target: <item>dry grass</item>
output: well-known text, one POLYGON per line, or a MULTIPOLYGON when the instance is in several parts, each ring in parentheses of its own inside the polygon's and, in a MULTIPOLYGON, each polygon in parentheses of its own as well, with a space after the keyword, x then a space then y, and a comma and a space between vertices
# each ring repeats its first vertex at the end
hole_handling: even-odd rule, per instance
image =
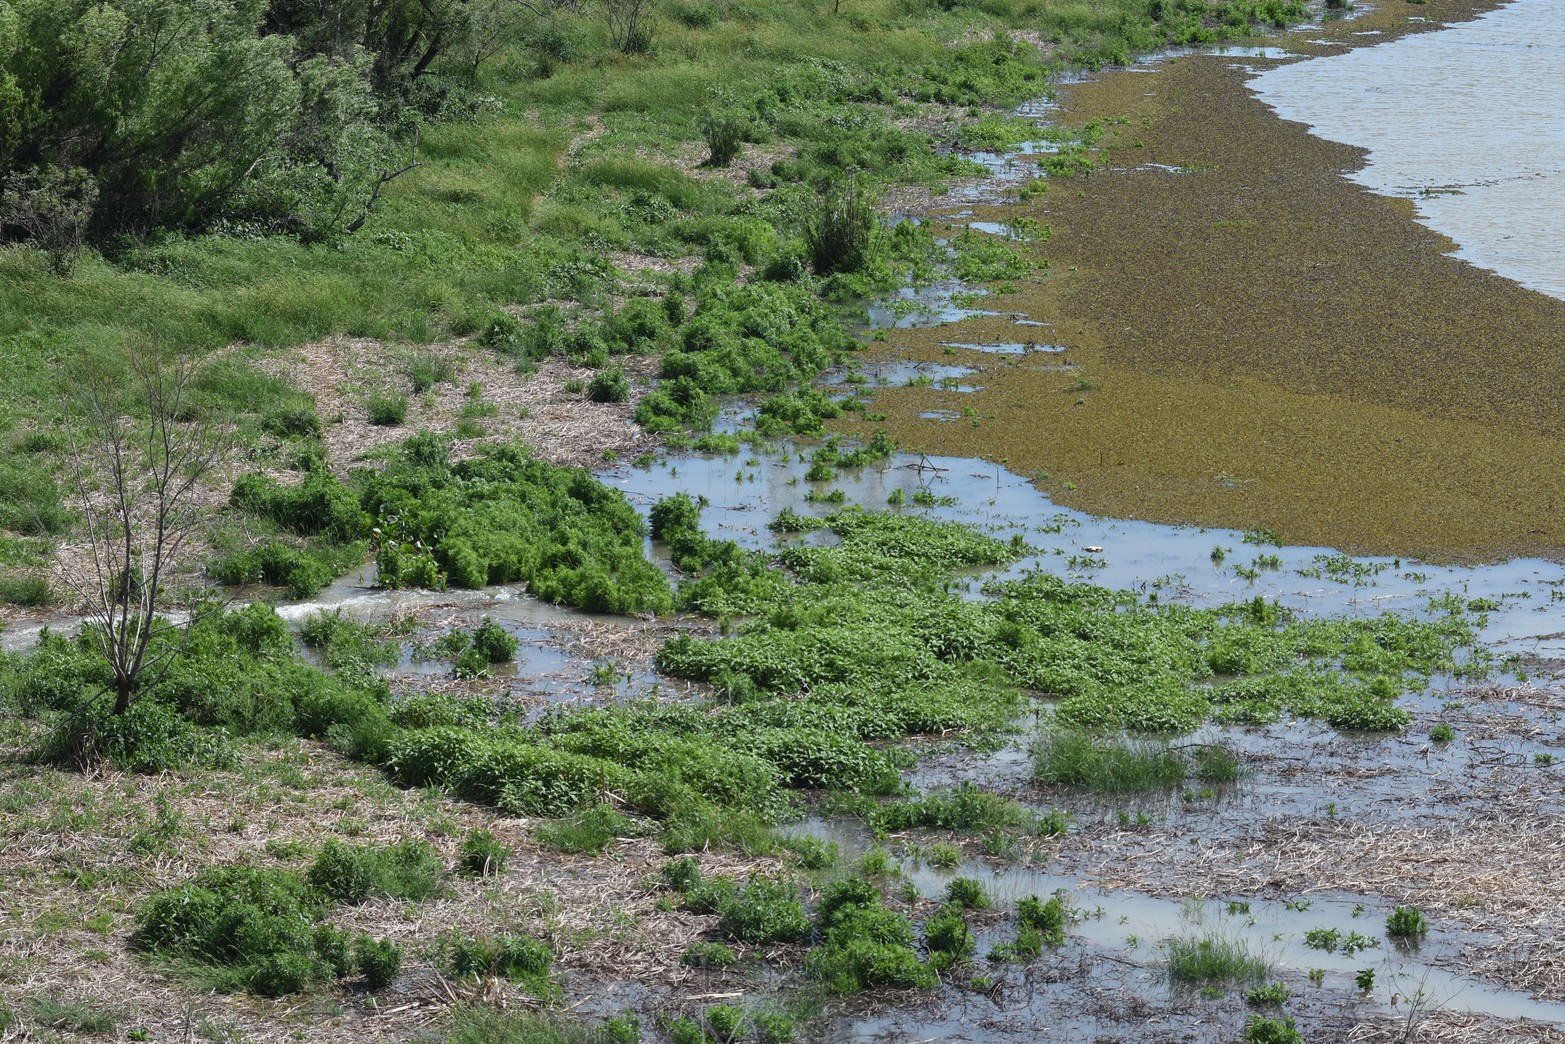
MULTIPOLYGON (((600 858, 561 856, 531 841, 532 823, 426 792, 396 790, 375 772, 309 742, 288 741, 272 751, 250 751, 240 772, 151 777, 105 773, 91 778, 13 764, 0 771, 0 879, 7 894, 0 922, 0 1002, 16 1007, 26 998, 49 995, 91 999, 117 1014, 122 1027, 145 1027, 158 1040, 187 1040, 222 1028, 250 1041, 400 1040, 435 1021, 448 1004, 473 1000, 515 1007, 534 1003, 507 982, 451 983, 437 969, 433 944, 446 935, 520 931, 552 939, 568 999, 580 1000, 600 978, 633 980, 655 991, 680 991, 711 976, 679 964, 680 952, 714 924, 713 917, 657 909, 658 891, 648 883, 666 857, 651 838, 622 838, 600 858), (352 988, 272 1001, 238 995, 208 995, 147 963, 131 949, 135 910, 146 897, 210 865, 238 861, 297 867, 329 836, 360 843, 424 838, 451 864, 463 831, 485 827, 515 852, 505 872, 486 880, 452 877, 448 896, 420 904, 377 900, 337 912, 338 924, 403 943, 408 959, 400 983, 375 998, 352 988), (164 844, 135 842, 137 834, 156 833, 160 815, 179 824, 164 844)), ((704 871, 740 875, 776 868, 776 861, 707 853, 700 856, 704 871)))
MULTIPOLYGON (((317 410, 326 426, 324 439, 332 465, 342 469, 421 429, 451 434, 463 418, 463 409, 478 401, 493 408, 493 415, 472 418, 485 432, 482 436, 457 441, 458 455, 481 444, 522 440, 551 463, 585 466, 602 464, 607 452, 629 457, 656 448, 658 441, 634 426, 632 403, 594 403, 564 389, 568 380, 589 378, 591 373, 554 358, 542 362, 535 373, 522 375, 509 363, 469 342, 449 342, 417 349, 438 357, 450 367, 453 377, 420 396, 412 394, 405 373, 410 351, 375 340, 359 338, 333 338, 305 345, 270 363, 267 368, 317 396, 317 410), (371 425, 367 405, 371 394, 408 394, 408 414, 402 426, 371 425), (481 385, 482 395, 474 400, 467 392, 471 384, 481 385)), ((623 361, 636 389, 651 382, 653 361, 633 356, 623 361)))

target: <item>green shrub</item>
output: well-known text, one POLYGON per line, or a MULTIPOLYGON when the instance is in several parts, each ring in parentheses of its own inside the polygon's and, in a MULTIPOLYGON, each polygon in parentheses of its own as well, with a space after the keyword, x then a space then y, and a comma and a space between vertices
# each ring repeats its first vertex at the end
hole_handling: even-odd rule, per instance
POLYGON ((554 957, 552 949, 546 942, 526 935, 502 935, 496 937, 450 941, 445 945, 445 960, 453 974, 460 976, 477 976, 492 975, 520 982, 536 995, 550 995, 555 990, 547 978, 554 957))
POLYGON ((718 907, 718 931, 730 940, 758 944, 799 941, 809 932, 809 921, 797 892, 792 886, 764 878, 753 879, 734 895, 724 900, 718 907))
POLYGON ((697 942, 689 945, 681 956, 681 962, 691 967, 704 968, 721 968, 730 966, 737 962, 737 955, 725 944, 710 942, 697 942))
POLYGON ((873 903, 845 902, 835 908, 829 921, 822 921, 823 941, 806 956, 806 970, 830 992, 851 993, 874 988, 932 988, 937 980, 935 969, 920 961, 913 947, 914 935, 912 926, 903 915, 884 909, 877 894, 873 903))
POLYGON ((1068 914, 1062 894, 1056 894, 1046 901, 1041 900, 1036 896, 1029 896, 1018 902, 1018 923, 1038 933, 1043 943, 1050 946, 1061 946, 1066 942, 1065 927, 1068 914))
POLYGON ((955 878, 948 884, 946 902, 959 908, 984 909, 990 907, 990 900, 981 881, 973 878, 955 878))
POLYGON ((1427 934, 1429 927, 1428 920, 1416 906, 1397 907, 1392 914, 1388 915, 1386 923, 1386 932, 1389 937, 1402 940, 1417 939, 1427 934))
POLYGON ((699 127, 709 151, 707 165, 715 167, 729 167, 739 154, 750 123, 747 117, 738 111, 708 111, 701 119, 699 127))
POLYGON ((391 940, 377 940, 362 933, 355 941, 353 949, 354 962, 371 990, 382 989, 394 983, 401 970, 403 959, 402 950, 391 940))
POLYGON ((1253 988, 1246 993, 1245 998, 1247 1004, 1258 1007, 1271 1006, 1281 1006, 1290 998, 1290 992, 1286 984, 1278 982, 1253 988))
POLYGON ((376 394, 370 395, 366 401, 366 412, 370 424, 377 426, 400 426, 405 422, 408 405, 407 396, 398 394, 376 394))
POLYGON ((1303 1044, 1303 1038, 1299 1032, 1293 1019, 1281 1016, 1273 1017, 1252 1015, 1247 1023, 1243 1039, 1245 1044, 1303 1044))
POLYGON ((561 852, 599 855, 617 838, 635 836, 634 822, 608 805, 598 804, 582 810, 571 818, 544 825, 537 830, 538 841, 545 846, 561 852))
POLYGON ((943 968, 963 963, 976 951, 976 942, 959 906, 950 904, 925 922, 925 942, 930 952, 932 965, 943 968))
POLYGON ((441 865, 430 847, 422 841, 407 840, 393 846, 383 847, 372 846, 352 847, 336 841, 327 841, 306 875, 310 887, 330 901, 353 904, 372 898, 419 900, 430 898, 441 891, 441 865))
POLYGON ((1152 789, 1177 787, 1184 782, 1188 769, 1186 758, 1163 743, 1096 736, 1089 733, 1066 731, 1049 734, 1034 750, 1034 778, 1043 785, 1076 787, 1107 795, 1134 793, 1152 789))
POLYGON ((317 929, 323 910, 320 898, 296 872, 229 865, 205 871, 189 883, 157 893, 142 906, 134 942, 141 949, 162 956, 207 964, 216 972, 214 983, 227 990, 247 989, 270 997, 296 992, 333 976, 346 966, 339 932, 317 929))
POLYGON ((869 263, 877 220, 873 206, 859 189, 851 175, 844 187, 822 196, 806 228, 805 237, 813 271, 819 275, 860 272, 869 263))
POLYGON ((486 877, 500 873, 504 868, 511 854, 510 849, 496 839, 488 829, 474 828, 466 832, 458 850, 457 864, 461 873, 472 876, 486 877))
POLYGON ((1262 958, 1251 954, 1243 942, 1214 935, 1202 936, 1179 936, 1164 941, 1168 959, 1168 975, 1175 984, 1208 985, 1262 983, 1269 972, 1269 964, 1262 958))
POLYGON ((612 403, 625 402, 630 398, 631 390, 629 379, 621 367, 598 372, 587 384, 585 390, 586 397, 591 401, 601 403, 612 403))

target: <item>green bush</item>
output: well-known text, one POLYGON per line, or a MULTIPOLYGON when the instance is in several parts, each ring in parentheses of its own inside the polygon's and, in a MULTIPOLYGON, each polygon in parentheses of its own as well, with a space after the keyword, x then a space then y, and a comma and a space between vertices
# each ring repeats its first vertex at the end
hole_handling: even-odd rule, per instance
POLYGON ((845 186, 822 197, 806 228, 805 237, 813 271, 819 275, 860 272, 869 264, 877 219, 873 206, 859 189, 854 179, 850 177, 845 186))
POLYGON ((245 989, 272 996, 298 991, 331 977, 343 963, 336 933, 315 931, 324 910, 320 898, 298 874, 284 870, 231 866, 207 870, 188 883, 156 894, 141 907, 135 941, 142 950, 168 957, 196 961, 213 967, 219 987, 232 990, 245 989))
POLYGON ((432 849, 423 841, 407 840, 393 846, 348 846, 336 841, 327 841, 307 873, 308 884, 323 897, 333 902, 354 904, 372 898, 423 900, 438 894, 442 887, 442 868, 432 849))
POLYGON ((633 822, 627 817, 607 805, 598 804, 583 810, 571 818, 543 825, 537 831, 538 840, 545 846, 561 852, 599 855, 617 838, 633 836, 636 832, 633 822))
POLYGON ((511 854, 510 849, 496 839, 488 829, 474 828, 466 832, 459 847, 457 861, 460 872, 471 876, 486 877, 500 873, 504 868, 511 854))
POLYGON ((920 961, 913 947, 915 932, 905 916, 883 908, 878 892, 871 903, 863 896, 850 897, 845 893, 841 902, 833 908, 830 918, 820 921, 823 941, 806 956, 806 970, 830 992, 853 993, 875 988, 932 988, 937 980, 935 969, 920 961))
POLYGON ((976 951, 976 941, 962 913, 961 906, 948 906, 929 918, 925 924, 925 942, 930 952, 932 964, 944 968, 963 963, 976 951))
POLYGON ((585 394, 590 401, 601 403, 614 403, 627 401, 630 397, 631 389, 629 380, 622 367, 598 372, 586 385, 585 394))
POLYGON ((399 394, 371 394, 366 401, 366 413, 370 424, 377 426, 399 426, 405 423, 408 404, 407 396, 399 394))
POLYGON ((1392 914, 1388 915, 1386 923, 1386 932, 1389 937, 1402 940, 1417 939, 1427 934, 1429 927, 1428 920, 1416 906, 1397 907, 1392 914))
POLYGON ((681 956, 681 962, 691 967, 704 968, 721 968, 730 966, 737 962, 737 957, 733 951, 724 944, 711 942, 697 942, 689 945, 681 956))
POLYGON ((353 949, 354 962, 371 990, 377 990, 392 985, 401 971, 403 960, 402 950, 391 940, 377 940, 362 933, 355 941, 353 949))
POLYGON ((1097 736, 1083 732, 1064 731, 1051 733, 1034 750, 1034 778, 1043 785, 1082 788, 1101 794, 1114 795, 1177 787, 1185 781, 1189 766, 1184 756, 1163 743, 1097 736))
POLYGON ((990 899, 981 881, 973 878, 955 878, 948 884, 946 902, 959 908, 984 909, 990 907, 990 899))
POLYGON ((734 895, 724 900, 718 907, 718 931, 730 940, 758 944, 799 941, 809 933, 809 921, 797 892, 792 886, 764 878, 753 879, 734 895))
POLYGON ((459 976, 497 976, 521 983, 536 996, 552 995, 556 990, 547 978, 554 958, 552 947, 544 941, 526 935, 501 935, 495 937, 449 941, 445 947, 445 960, 452 973, 459 976))
POLYGON ((707 164, 714 167, 729 167, 739 155, 749 124, 747 117, 739 112, 713 110, 703 115, 698 125, 709 152, 707 164))
POLYGON ((1280 1016, 1275 1017, 1252 1015, 1247 1023, 1243 1039, 1245 1044, 1303 1044, 1303 1039, 1292 1018, 1280 1016))

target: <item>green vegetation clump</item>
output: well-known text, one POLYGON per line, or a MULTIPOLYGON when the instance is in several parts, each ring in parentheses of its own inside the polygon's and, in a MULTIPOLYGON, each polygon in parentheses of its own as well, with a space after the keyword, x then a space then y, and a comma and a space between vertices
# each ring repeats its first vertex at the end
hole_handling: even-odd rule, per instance
POLYGON ((461 873, 471 876, 486 877, 496 875, 503 871, 511 855, 510 849, 496 839, 488 829, 474 828, 465 833, 458 850, 458 868, 461 873))
POLYGON ((1303 1039, 1293 1019, 1285 1016, 1270 1016, 1252 1015, 1247 1023, 1243 1040, 1245 1044, 1302 1044, 1303 1039))
POLYGON ((721 943, 709 942, 696 942, 687 947, 681 956, 681 962, 692 967, 705 968, 721 968, 733 965, 738 959, 733 950, 721 943))
POLYGON ((555 955, 549 943, 527 935, 502 934, 490 937, 450 939, 443 948, 443 959, 452 974, 461 977, 492 976, 521 983, 532 995, 544 998, 553 997, 559 989, 548 977, 555 955))
POLYGON ((1221 985, 1258 984, 1264 981, 1270 969, 1264 958, 1253 955, 1242 942, 1214 935, 1173 937, 1165 941, 1168 975, 1173 983, 1187 985, 1221 985))
POLYGON ((409 840, 390 847, 366 846, 349 846, 336 841, 327 841, 306 875, 306 881, 314 891, 334 903, 355 904, 371 898, 391 898, 417 901, 433 897, 442 890, 442 867, 427 843, 409 840))
MULTIPOLYGON (((316 889, 314 867, 309 879, 293 871, 234 865, 205 870, 189 883, 157 893, 141 907, 135 941, 139 948, 157 957, 187 965, 215 990, 246 990, 270 997, 293 993, 346 976, 357 966, 374 989, 393 980, 400 965, 400 952, 392 945, 361 936, 350 952, 346 937, 324 919, 336 897, 316 889)), ((359 850, 370 853, 365 862, 401 863, 404 857, 395 851, 359 850)), ((328 886, 341 882, 340 875, 323 875, 328 886)))
POLYGON ((878 889, 861 878, 848 878, 824 889, 816 913, 816 925, 821 941, 806 957, 806 969, 827 991, 845 994, 876 988, 931 989, 937 982, 936 970, 917 956, 914 928, 904 915, 885 908, 878 889))
POLYGON ((1428 933, 1429 923, 1426 917, 1416 906, 1397 907, 1386 919, 1386 932, 1389 937, 1400 940, 1418 940, 1428 933))

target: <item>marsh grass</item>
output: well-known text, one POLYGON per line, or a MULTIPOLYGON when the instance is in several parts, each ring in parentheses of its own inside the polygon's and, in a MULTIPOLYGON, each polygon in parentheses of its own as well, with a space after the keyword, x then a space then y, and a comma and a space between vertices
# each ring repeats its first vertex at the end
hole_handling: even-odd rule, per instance
POLYGON ((1258 985, 1266 980, 1270 972, 1270 964, 1264 958, 1254 955, 1242 941, 1209 933, 1202 935, 1188 935, 1169 938, 1163 944, 1167 957, 1167 975, 1172 983, 1191 986, 1258 985))
POLYGON ((1186 757, 1162 741, 1098 736, 1083 732, 1063 731, 1049 734, 1034 749, 1034 779, 1044 785, 1085 789, 1100 795, 1119 795, 1171 789, 1183 784, 1190 770, 1186 757))

